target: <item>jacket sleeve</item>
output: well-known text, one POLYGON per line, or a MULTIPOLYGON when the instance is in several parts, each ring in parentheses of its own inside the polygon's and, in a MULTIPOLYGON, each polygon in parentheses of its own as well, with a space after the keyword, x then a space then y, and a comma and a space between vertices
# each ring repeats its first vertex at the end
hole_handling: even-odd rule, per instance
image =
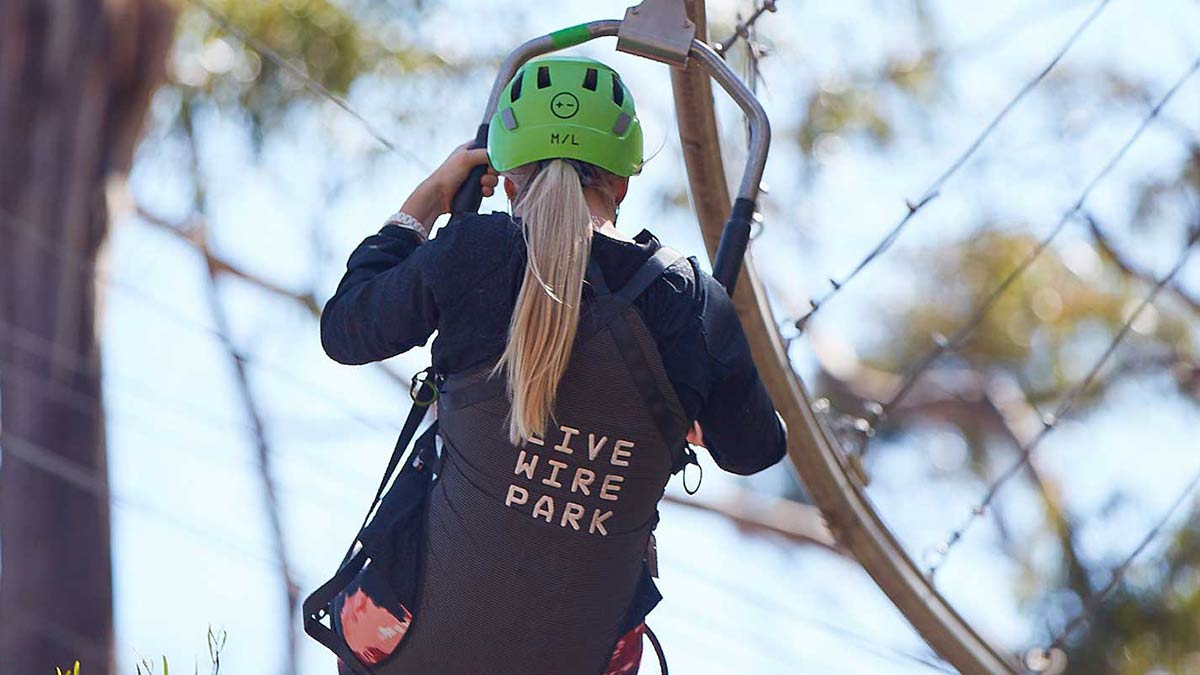
POLYGON ((698 417, 707 448, 718 466, 730 472, 746 475, 760 471, 778 462, 786 452, 786 429, 755 367, 745 335, 729 297, 722 286, 710 274, 697 270, 697 299, 701 304, 701 326, 711 374, 709 390, 698 417))
POLYGON ((322 345, 329 357, 343 364, 357 365, 390 358, 426 342, 438 325, 437 301, 430 279, 438 247, 435 240, 424 243, 414 231, 388 224, 380 232, 365 239, 350 256, 345 274, 332 298, 326 303, 320 322, 322 345))

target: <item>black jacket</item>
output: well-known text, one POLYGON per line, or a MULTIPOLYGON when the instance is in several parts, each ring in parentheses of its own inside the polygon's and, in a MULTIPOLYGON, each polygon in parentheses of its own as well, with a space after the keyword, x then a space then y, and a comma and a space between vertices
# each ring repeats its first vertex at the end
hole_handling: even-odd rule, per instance
MULTIPOLYGON (((437 331, 432 348, 433 366, 447 375, 496 361, 504 350, 509 322, 524 274, 526 254, 520 228, 507 213, 495 213, 457 219, 424 245, 413 231, 390 225, 364 240, 349 258, 346 274, 321 316, 321 339, 328 356, 344 364, 361 364, 386 359, 423 344, 437 331)), ((708 450, 721 468, 739 474, 755 473, 779 461, 785 451, 785 432, 753 363, 746 340, 725 290, 691 258, 670 268, 635 303, 657 344, 668 376, 688 417, 700 421, 708 450)), ((611 287, 620 287, 661 246, 655 237, 644 229, 631 244, 596 233, 590 250, 611 287)))

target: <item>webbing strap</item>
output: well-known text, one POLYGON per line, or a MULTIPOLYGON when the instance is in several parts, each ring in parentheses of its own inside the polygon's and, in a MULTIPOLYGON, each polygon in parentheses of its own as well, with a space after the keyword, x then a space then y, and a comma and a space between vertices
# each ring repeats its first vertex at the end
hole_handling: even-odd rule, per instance
MULTIPOLYGON (((351 582, 366 563, 369 554, 366 548, 359 545, 365 531, 418 428, 438 394, 437 387, 438 376, 429 368, 427 378, 421 381, 415 376, 411 393, 414 402, 399 435, 372 503, 336 574, 307 597, 303 603, 305 632, 337 655, 347 668, 355 672, 373 672, 358 660, 342 638, 332 628, 325 625, 322 620, 331 616, 333 601, 351 582)), ((433 437, 436 433, 436 421, 413 445, 414 461, 399 470, 410 467, 414 470, 423 470, 421 465, 438 461, 433 437)), ((435 464, 431 469, 438 470, 435 464)))
POLYGON ((334 598, 350 584, 368 558, 365 550, 360 550, 356 555, 346 562, 334 577, 323 584, 303 601, 304 629, 307 634, 334 653, 347 667, 355 672, 370 672, 358 659, 345 642, 333 629, 321 621, 328 616, 332 624, 332 605, 334 598))
POLYGON ((675 263, 685 258, 684 254, 667 247, 660 247, 622 288, 615 294, 617 301, 623 305, 622 309, 631 306, 639 295, 668 268, 675 263))
MULTIPOLYGON (((667 398, 661 390, 646 354, 635 336, 626 311, 641 293, 671 265, 685 257, 681 253, 661 246, 600 311, 602 324, 607 326, 632 377, 647 410, 653 418, 663 440, 669 447, 684 432, 667 398)), ((679 465, 679 457, 673 457, 674 464, 679 465)))
POLYGON ((371 504, 343 560, 343 565, 351 559, 360 538, 380 502, 387 487, 414 435, 427 413, 431 402, 437 398, 436 383, 427 380, 419 383, 419 387, 414 389, 413 396, 414 402, 399 434, 386 468, 371 504))
MULTIPOLYGON (((598 296, 595 311, 595 322, 588 326, 581 326, 580 339, 586 340, 609 324, 615 318, 631 307, 642 293, 673 264, 685 258, 683 254, 667 247, 659 247, 621 288, 608 296, 598 296)), ((603 284, 602 274, 599 283, 603 284)))
POLYGON ((664 443, 673 450, 673 470, 682 464, 681 447, 677 453, 675 443, 681 444, 685 430, 681 425, 681 421, 673 413, 667 398, 662 391, 647 358, 635 336, 629 318, 621 312, 609 325, 609 329, 647 410, 655 422, 664 443))
POLYGON ((607 297, 610 293, 602 271, 598 263, 595 258, 590 258, 588 262, 585 278, 585 282, 592 287, 597 299, 607 297))

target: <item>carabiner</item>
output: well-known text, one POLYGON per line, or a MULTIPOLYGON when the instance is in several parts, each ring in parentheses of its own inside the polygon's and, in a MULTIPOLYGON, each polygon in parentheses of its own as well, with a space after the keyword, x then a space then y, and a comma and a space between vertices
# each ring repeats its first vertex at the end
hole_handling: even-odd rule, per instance
POLYGON ((703 478, 703 468, 700 464, 694 448, 690 443, 685 446, 685 462, 682 471, 682 480, 685 491, 688 495, 693 495, 697 493, 701 486, 703 478), (689 487, 687 478, 688 474, 688 467, 693 465, 699 470, 699 477, 694 488, 689 487))
POLYGON ((415 405, 426 408, 436 402, 439 396, 439 387, 442 377, 430 366, 412 376, 410 387, 410 397, 415 405), (420 395, 423 388, 430 392, 425 398, 420 395))

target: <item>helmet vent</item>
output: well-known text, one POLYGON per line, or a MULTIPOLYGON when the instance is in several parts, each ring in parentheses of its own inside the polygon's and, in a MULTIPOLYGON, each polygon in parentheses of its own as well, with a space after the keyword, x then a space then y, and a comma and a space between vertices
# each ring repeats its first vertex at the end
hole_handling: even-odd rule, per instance
POLYGON ((623 136, 629 129, 634 119, 627 113, 621 112, 616 121, 612 130, 613 135, 623 136))
POLYGON ((507 107, 501 113, 501 119, 504 126, 507 130, 512 131, 516 129, 518 125, 512 107, 507 107))
POLYGON ((597 69, 593 68, 588 68, 586 71, 584 80, 582 86, 586 89, 593 91, 596 91, 597 87, 598 73, 597 69))
POLYGON ((537 72, 537 88, 542 89, 551 86, 550 73, 548 66, 539 66, 537 72))
POLYGON ((613 86, 612 97, 613 102, 618 106, 622 105, 624 101, 625 95, 623 86, 618 76, 614 73, 612 76, 612 82, 613 86))
POLYGON ((514 80, 511 88, 510 101, 515 102, 520 98, 521 94, 524 72, 523 70, 514 80))

